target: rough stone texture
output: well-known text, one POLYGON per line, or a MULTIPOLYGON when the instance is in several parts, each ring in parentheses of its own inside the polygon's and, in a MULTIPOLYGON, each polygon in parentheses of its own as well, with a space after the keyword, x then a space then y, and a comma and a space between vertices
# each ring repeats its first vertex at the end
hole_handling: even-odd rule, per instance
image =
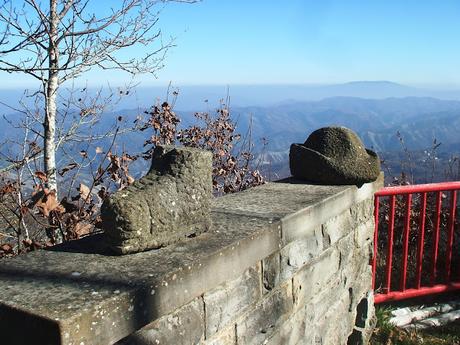
POLYGON ((347 128, 343 127, 325 127, 312 132, 304 144, 292 144, 290 150, 290 164, 291 174, 297 178, 303 179, 314 183, 343 185, 352 184, 361 185, 368 182, 375 181, 378 177, 380 173, 380 161, 375 152, 364 148, 362 141, 354 132, 347 128))
POLYGON ((320 255, 323 251, 323 245, 324 241, 321 227, 319 227, 314 229, 310 235, 292 242, 283 248, 280 252, 281 258, 280 262, 281 266, 280 275, 282 281, 290 278, 301 268, 306 265, 320 255))
POLYGON ((269 294, 245 317, 241 321, 237 322, 236 327, 237 340, 239 344, 255 345, 263 343, 270 335, 274 331, 278 325, 282 324, 290 314, 293 308, 292 285, 291 281, 289 279, 288 281, 269 294))
POLYGON ((308 320, 307 315, 308 311, 304 306, 303 308, 299 308, 291 314, 289 318, 279 327, 273 331, 268 338, 264 342, 264 344, 269 345, 292 344, 306 344, 310 338, 309 333, 311 333, 311 326, 308 320))
POLYGON ((222 330, 218 333, 214 335, 203 343, 203 345, 237 345, 236 334, 236 327, 233 323, 230 326, 222 330))
POLYGON ((323 235, 325 238, 327 245, 328 246, 332 245, 348 234, 353 222, 350 212, 345 211, 339 215, 332 218, 323 224, 323 235))
POLYGON ((124 256, 113 256, 106 246, 105 237, 99 235, 56 247, 49 251, 38 251, 0 263, 0 333, 5 344, 68 345, 104 345, 113 344, 127 337, 141 344, 154 344, 161 336, 161 344, 179 344, 186 339, 209 345, 262 344, 346 344, 356 338, 365 343, 372 327, 373 303, 369 257, 372 247, 372 197, 380 182, 364 185, 359 189, 355 186, 324 186, 299 184, 297 180, 286 180, 282 183, 272 183, 243 192, 213 200, 212 225, 209 231, 199 236, 162 248, 124 256), (335 222, 348 212, 353 221, 341 223, 340 236, 329 238, 323 226, 329 221, 335 222), (366 313, 357 311, 363 300, 367 301, 366 313))
POLYGON ((204 294, 203 299, 204 299, 206 314, 206 337, 208 338, 227 326, 233 320, 247 309, 252 304, 261 298, 261 273, 260 264, 255 267, 250 268, 240 277, 204 294))
POLYGON ((135 182, 130 186, 111 195, 103 204, 101 210, 103 226, 110 247, 116 254, 127 254, 164 246, 193 235, 197 235, 207 230, 210 226, 210 202, 212 195, 212 156, 210 152, 189 148, 166 146, 155 148, 151 167, 147 175, 135 182))
POLYGON ((266 293, 272 290, 279 284, 281 277, 280 278, 281 266, 281 256, 279 251, 278 251, 267 257, 262 260, 262 267, 263 273, 262 277, 263 287, 263 292, 266 293))
POLYGON ((295 302, 297 304, 304 304, 311 299, 321 290, 328 285, 329 281, 335 278, 338 272, 340 256, 339 252, 333 248, 330 248, 318 258, 316 262, 306 266, 299 270, 293 278, 293 286, 295 302))
POLYGON ((197 344, 205 338, 204 304, 202 299, 198 298, 182 307, 170 314, 164 316, 152 323, 146 326, 115 344, 119 345, 150 345, 167 344, 184 345, 197 344))

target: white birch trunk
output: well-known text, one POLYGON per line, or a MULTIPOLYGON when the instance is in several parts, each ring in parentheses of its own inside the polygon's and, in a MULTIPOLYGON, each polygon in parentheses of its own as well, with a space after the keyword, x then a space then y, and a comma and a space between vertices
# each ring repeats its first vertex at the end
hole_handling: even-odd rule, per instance
POLYGON ((59 21, 57 10, 57 0, 50 0, 50 15, 49 19, 50 23, 49 52, 49 62, 48 79, 46 84, 45 97, 45 117, 43 127, 44 125, 44 166, 48 181, 47 182, 47 188, 58 191, 57 186, 56 155, 55 134, 56 116, 57 108, 56 104, 58 84, 59 52, 57 44, 57 32, 59 21))

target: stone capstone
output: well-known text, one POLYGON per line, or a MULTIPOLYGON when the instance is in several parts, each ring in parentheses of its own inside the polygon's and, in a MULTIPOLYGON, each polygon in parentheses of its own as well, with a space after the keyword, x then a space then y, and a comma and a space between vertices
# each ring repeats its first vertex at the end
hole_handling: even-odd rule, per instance
POLYGON ((294 177, 316 183, 332 185, 360 185, 377 180, 380 173, 380 161, 376 153, 365 148, 361 140, 354 132, 347 128, 343 127, 325 127, 312 132, 304 144, 292 144, 290 148, 290 154, 289 156, 291 173, 294 177))
POLYGON ((166 146, 162 147, 158 146, 154 152, 151 168, 145 176, 135 182, 130 186, 111 195, 102 205, 101 212, 103 227, 110 248, 117 254, 127 254, 162 247, 188 237, 193 237, 207 230, 210 226, 210 204, 212 196, 212 156, 210 152, 192 148, 166 146))

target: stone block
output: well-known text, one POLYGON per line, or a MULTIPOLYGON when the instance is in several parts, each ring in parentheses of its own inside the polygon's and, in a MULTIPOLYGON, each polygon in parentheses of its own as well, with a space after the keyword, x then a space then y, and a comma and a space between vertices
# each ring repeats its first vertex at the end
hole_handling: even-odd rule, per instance
POLYGON ((362 248, 357 248, 355 244, 353 232, 341 240, 337 245, 337 247, 340 252, 340 273, 344 286, 361 286, 361 289, 369 290, 370 288, 372 273, 371 275, 370 257, 370 245, 362 248))
POLYGON ((312 311, 304 307, 302 307, 294 313, 281 325, 276 329, 264 343, 264 345, 286 345, 309 344, 309 334, 311 331, 311 325, 307 318, 307 313, 312 311))
POLYGON ((116 254, 123 254, 137 252, 160 247, 176 242, 189 236, 195 236, 207 230, 210 226, 210 203, 212 196, 212 154, 206 151, 190 148, 178 148, 166 146, 155 148, 151 167, 147 175, 135 182, 130 186, 111 195, 103 204, 101 208, 101 215, 104 229, 109 245, 116 254))
POLYGON ((237 345, 236 338, 236 328, 235 324, 231 324, 231 325, 224 329, 220 331, 204 342, 203 341, 203 345, 237 345))
POLYGON ((355 224, 360 224, 364 223, 373 218, 374 201, 372 197, 357 203, 350 207, 350 213, 353 219, 355 224))
POLYGON ((199 344, 204 338, 205 327, 204 320, 204 307, 202 299, 199 298, 183 306, 172 313, 164 316, 155 321, 116 343, 118 345, 150 345, 167 344, 182 345, 199 344))
POLYGON ((354 314, 349 311, 349 295, 345 294, 339 296, 335 302, 329 305, 328 311, 314 322, 315 326, 312 333, 314 340, 317 344, 328 345, 346 345, 348 336, 352 332, 354 325, 354 314))
POLYGON ((262 274, 263 292, 266 293, 272 290, 279 285, 280 280, 281 264, 281 259, 280 252, 278 251, 265 258, 261 261, 262 269, 262 274))
POLYGON ((353 231, 353 224, 354 226, 353 220, 349 211, 343 212, 339 215, 332 218, 326 221, 323 225, 323 233, 325 237, 325 242, 331 244, 329 245, 334 245, 338 240, 345 236, 349 233, 353 231))
POLYGON ((305 304, 311 299, 332 279, 340 275, 339 268, 340 255, 338 250, 331 248, 325 252, 316 260, 311 263, 311 264, 304 267, 294 275, 292 280, 293 284, 294 298, 296 305, 305 304))
POLYGON ((250 311, 243 319, 238 321, 236 326, 237 342, 239 344, 251 345, 262 344, 273 332, 279 325, 283 324, 290 314, 293 306, 292 287, 291 281, 289 280, 265 296, 254 309, 250 311))
POLYGON ((206 315, 206 338, 210 337, 224 328, 236 318, 243 313, 247 308, 258 300, 261 296, 261 271, 260 264, 246 270, 244 274, 238 278, 228 282, 204 294, 203 298, 204 300, 206 315))
MULTIPOLYGON (((311 235, 317 227, 333 217, 347 211, 355 203, 356 193, 356 187, 354 186, 340 187, 335 185, 336 193, 310 206, 291 214, 287 215, 281 219, 282 227, 283 243, 286 244, 296 239, 303 238, 311 235)), ((324 188, 333 188, 330 186, 310 186, 313 194, 316 193, 315 188, 323 187, 324 188)))
POLYGON ((372 218, 363 223, 357 224, 357 225, 354 232, 355 236, 355 244, 358 249, 362 249, 364 250, 368 249, 369 245, 372 245, 373 241, 374 233, 374 221, 372 218))
POLYGON ((283 281, 290 278, 302 267, 310 262, 315 258, 318 257, 323 250, 323 239, 321 227, 316 227, 310 236, 293 241, 280 250, 281 256, 281 276, 280 280, 283 281))

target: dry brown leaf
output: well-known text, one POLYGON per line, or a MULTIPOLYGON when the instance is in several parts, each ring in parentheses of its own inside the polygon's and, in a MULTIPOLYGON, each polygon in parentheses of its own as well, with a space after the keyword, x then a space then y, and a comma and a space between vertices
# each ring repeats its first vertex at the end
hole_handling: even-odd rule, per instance
POLYGON ((13 248, 12 245, 8 244, 2 244, 4 245, 0 245, 0 250, 4 252, 5 253, 9 253, 13 252, 13 248))
POLYGON ((71 163, 61 169, 59 172, 60 175, 62 176, 67 172, 77 167, 79 165, 76 163, 71 163))
POLYGON ((83 200, 87 200, 89 195, 90 195, 91 191, 90 191, 89 187, 88 187, 82 183, 80 183, 80 185, 78 189, 80 196, 83 200))
POLYGON ((44 172, 40 171, 37 171, 33 174, 43 182, 46 182, 47 180, 47 176, 44 172))
POLYGON ((57 201, 56 196, 56 192, 53 190, 49 192, 48 193, 47 190, 43 191, 42 197, 37 201, 36 206, 39 210, 45 217, 49 216, 50 212, 55 211, 61 213, 65 212, 65 208, 57 201))
POLYGON ((75 233, 77 236, 77 238, 81 237, 90 233, 93 227, 91 224, 87 223, 80 222, 76 224, 74 229, 75 233))
POLYGON ((13 183, 7 183, 7 184, 1 187, 0 190, 0 195, 8 194, 12 193, 16 191, 16 189, 13 183))

